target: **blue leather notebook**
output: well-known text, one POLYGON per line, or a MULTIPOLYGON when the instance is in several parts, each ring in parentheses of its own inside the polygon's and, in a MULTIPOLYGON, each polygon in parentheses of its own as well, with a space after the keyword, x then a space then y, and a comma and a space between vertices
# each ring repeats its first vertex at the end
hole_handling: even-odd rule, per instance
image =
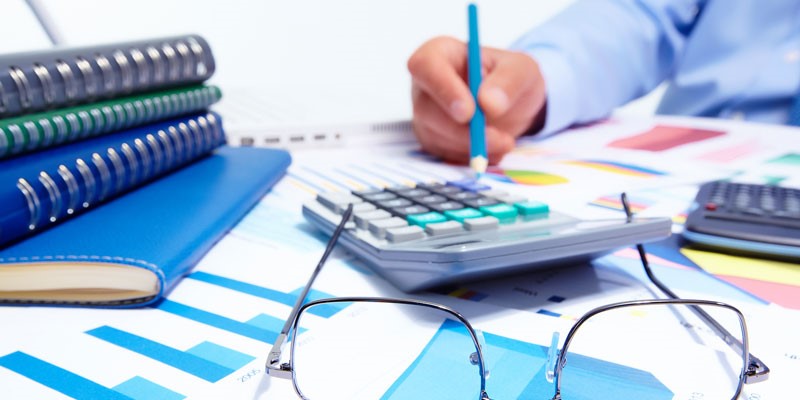
POLYGON ((197 263, 208 250, 283 176, 291 160, 287 151, 248 147, 236 148, 223 146, 210 155, 127 194, 0 251, 0 304, 50 304, 113 307, 136 307, 151 304, 167 294, 197 263))

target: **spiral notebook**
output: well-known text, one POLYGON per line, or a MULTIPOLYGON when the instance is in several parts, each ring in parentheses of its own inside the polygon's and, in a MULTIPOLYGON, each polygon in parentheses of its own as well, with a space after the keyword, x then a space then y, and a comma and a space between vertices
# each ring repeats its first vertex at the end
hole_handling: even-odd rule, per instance
POLYGON ((199 35, 182 36, 76 48, 60 48, 34 52, 0 55, 0 118, 4 118, 51 109, 183 85, 199 83, 210 77, 216 68, 209 44, 199 35))
POLYGON ((202 257, 283 175, 290 162, 289 153, 280 150, 223 146, 208 156, 121 197, 0 251, 0 304, 46 304, 112 307, 136 307, 151 304, 167 294, 197 263, 202 257))
POLYGON ((79 214, 121 194, 202 157, 226 142, 219 116, 211 112, 197 115, 170 120, 99 137, 3 161, 0 171, 0 246, 38 232, 47 227, 79 214))
POLYGON ((0 159, 62 144, 76 141, 187 114, 201 112, 221 99, 221 91, 215 86, 196 85, 192 86, 160 91, 49 111, 0 120, 0 159))

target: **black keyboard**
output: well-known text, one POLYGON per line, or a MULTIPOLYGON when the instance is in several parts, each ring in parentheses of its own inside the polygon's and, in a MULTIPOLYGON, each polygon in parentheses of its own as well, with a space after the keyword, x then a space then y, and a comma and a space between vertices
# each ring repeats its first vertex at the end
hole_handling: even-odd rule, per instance
POLYGON ((800 256, 800 189, 766 185, 717 181, 702 185, 696 197, 686 222, 686 237, 697 242, 735 250, 739 249, 758 253, 779 255, 800 256))

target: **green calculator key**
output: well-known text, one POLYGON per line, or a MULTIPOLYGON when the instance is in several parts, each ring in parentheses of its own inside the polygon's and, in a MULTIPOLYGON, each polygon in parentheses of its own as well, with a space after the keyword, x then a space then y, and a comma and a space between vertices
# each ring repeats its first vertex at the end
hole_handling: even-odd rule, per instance
POLYGON ((412 225, 416 225, 425 228, 427 224, 444 222, 448 220, 445 216, 437 212, 428 212, 426 213, 409 215, 406 219, 412 225))
POLYGON ((449 219, 457 221, 463 223, 464 219, 484 217, 484 214, 477 210, 473 208, 462 208, 464 209, 452 210, 448 210, 443 213, 449 219))
POLYGON ((499 203, 501 204, 496 204, 487 206, 483 206, 479 208, 480 211, 489 216, 493 216, 502 222, 514 221, 519 213, 517 208, 511 205, 503 203, 499 203))
POLYGON ((518 202, 513 205, 518 209, 520 214, 524 216, 546 216, 549 212, 549 206, 544 203, 536 201, 528 201, 524 202, 518 202))

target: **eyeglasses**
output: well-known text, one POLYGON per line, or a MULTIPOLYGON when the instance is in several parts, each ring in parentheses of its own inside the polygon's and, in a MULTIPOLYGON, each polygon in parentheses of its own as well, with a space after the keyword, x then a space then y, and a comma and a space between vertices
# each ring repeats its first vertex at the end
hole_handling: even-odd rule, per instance
MULTIPOLYGON (((766 380, 770 370, 761 360, 749 353, 746 324, 743 314, 731 305, 714 301, 681 299, 654 276, 642 244, 636 246, 647 277, 670 299, 639 300, 615 303, 595 308, 576 320, 559 350, 560 332, 554 332, 550 348, 476 330, 464 316, 447 306, 420 300, 367 297, 343 297, 304 302, 309 290, 350 219, 353 210, 351 205, 344 213, 311 277, 296 302, 268 356, 266 370, 270 376, 292 380, 296 392, 302 399, 471 399, 489 400, 489 391, 497 399, 515 398, 590 399, 632 398, 641 399, 736 399, 745 385, 766 380), (282 351, 291 332, 289 361, 281 362, 282 351), (490 368, 492 372, 490 391, 486 387, 490 368)), ((622 202, 629 223, 633 218, 624 193, 622 202)))

